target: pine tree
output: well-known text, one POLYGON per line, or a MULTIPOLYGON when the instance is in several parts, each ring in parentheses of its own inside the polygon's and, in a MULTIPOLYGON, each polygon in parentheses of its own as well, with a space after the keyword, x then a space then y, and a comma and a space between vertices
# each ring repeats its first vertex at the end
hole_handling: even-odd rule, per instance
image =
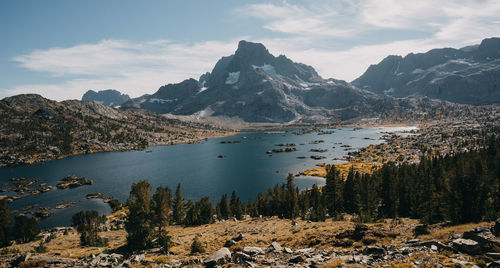
POLYGON ((158 243, 159 247, 160 246, 164 253, 169 253, 170 249, 173 244, 171 237, 168 233, 168 232, 163 230, 159 232, 158 243))
POLYGON ((306 220, 308 217, 308 212, 311 206, 310 203, 309 198, 310 196, 308 191, 303 191, 299 193, 299 199, 298 203, 300 212, 300 215, 303 220, 306 220))
POLYGON ((185 206, 186 210, 186 214, 184 218, 184 222, 183 223, 188 226, 193 226, 198 224, 199 211, 197 206, 190 200, 189 199, 185 206))
POLYGON ((398 204, 399 198, 396 189, 396 182, 394 174, 395 174, 394 166, 391 164, 387 165, 384 165, 380 173, 381 175, 381 179, 380 192, 381 202, 380 213, 383 218, 395 218, 397 213, 398 204))
POLYGON ((359 183, 357 183, 357 190, 359 193, 359 216, 361 222, 370 222, 374 221, 377 217, 378 206, 379 202, 378 200, 376 182, 374 178, 367 174, 361 176, 359 183))
POLYGON ((174 221, 178 224, 180 224, 184 222, 184 218, 186 217, 186 210, 184 202, 182 193, 181 186, 182 185, 178 184, 175 194, 175 197, 173 201, 173 215, 174 221))
POLYGON ((233 191, 231 195, 230 206, 232 214, 236 219, 241 220, 243 219, 244 208, 242 203, 239 197, 237 197, 235 191, 233 191))
POLYGON ((202 197, 196 204, 195 206, 198 207, 199 215, 198 220, 196 223, 197 225, 208 224, 213 222, 214 208, 213 210, 212 204, 209 198, 210 197, 202 197))
POLYGON ((288 174, 286 188, 286 206, 285 217, 290 219, 294 219, 297 217, 299 209, 298 204, 298 196, 294 182, 294 178, 293 174, 288 174))
POLYGON ((343 207, 345 212, 349 214, 351 214, 358 213, 358 209, 359 197, 357 192, 356 191, 355 187, 356 183, 356 179, 359 178, 359 174, 356 172, 355 174, 352 165, 349 171, 346 181, 345 180, 342 194, 343 192, 343 207))
POLYGON ((252 217, 257 217, 259 215, 257 207, 255 203, 253 203, 251 199, 248 199, 246 209, 246 213, 252 217))
POLYGON ((20 240, 22 243, 26 243, 35 239, 39 232, 37 220, 33 218, 29 218, 23 215, 19 215, 15 217, 14 229, 14 236, 15 238, 20 240))
POLYGON ((161 233, 163 228, 167 226, 170 222, 171 202, 171 192, 168 187, 162 188, 164 187, 158 187, 153 197, 153 201, 154 223, 158 228, 161 233))
POLYGON ((326 177, 326 184, 324 188, 324 192, 326 204, 326 206, 331 217, 335 217, 339 213, 342 211, 342 181, 340 177, 340 173, 336 169, 334 165, 332 165, 328 170, 326 177))
POLYGON ((260 215, 267 216, 271 215, 270 210, 270 205, 269 201, 267 197, 267 194, 263 193, 259 193, 257 196, 256 206, 258 211, 259 216, 260 215))
POLYGON ((108 240, 104 238, 99 237, 98 232, 100 227, 105 223, 107 219, 103 214, 101 217, 97 211, 87 211, 85 212, 81 211, 73 215, 72 220, 72 224, 80 234, 80 240, 82 246, 96 246, 98 247, 107 246, 108 240))
POLYGON ((227 220, 232 215, 228 200, 227 196, 226 194, 222 194, 220 202, 217 205, 217 216, 220 220, 221 219, 227 220))
POLYGON ((325 221, 326 219, 326 214, 325 201, 323 196, 319 189, 316 185, 313 185, 312 189, 310 193, 310 201, 312 206, 310 219, 313 221, 325 221))
POLYGON ((145 180, 132 184, 129 198, 127 204, 129 208, 129 213, 126 225, 126 230, 128 234, 127 241, 129 248, 134 249, 145 249, 153 246, 153 240, 155 236, 155 232, 152 217, 153 215, 151 207, 152 199, 151 195, 152 190, 150 185, 147 180, 145 180))
POLYGON ((12 224, 11 212, 8 206, 7 200, 3 199, 1 200, 0 201, 0 246, 4 246, 8 245, 9 240, 8 239, 8 234, 12 224))

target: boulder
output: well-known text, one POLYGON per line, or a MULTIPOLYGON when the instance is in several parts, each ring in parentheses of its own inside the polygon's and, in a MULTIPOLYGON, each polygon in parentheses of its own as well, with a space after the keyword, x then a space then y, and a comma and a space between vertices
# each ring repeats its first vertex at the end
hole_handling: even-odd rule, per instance
POLYGON ((473 240, 460 238, 461 239, 456 239, 452 241, 453 245, 453 248, 461 252, 467 253, 472 255, 479 254, 481 250, 479 243, 473 240))
POLYGON ((243 249, 243 253, 247 254, 251 256, 258 255, 263 255, 264 253, 264 251, 259 247, 254 247, 248 246, 250 247, 246 247, 243 249))
POLYGON ((417 243, 411 244, 411 246, 416 247, 422 246, 430 248, 436 247, 438 251, 439 250, 445 250, 453 252, 456 252, 456 248, 455 250, 454 248, 442 243, 443 242, 436 241, 430 240, 432 241, 428 241, 417 243))
POLYGON ((313 248, 307 248, 303 249, 299 249, 295 251, 298 253, 303 254, 309 257, 313 255, 315 253, 315 249, 313 248))
POLYGON ((275 252, 279 253, 283 252, 283 248, 278 244, 280 243, 274 242, 268 247, 267 252, 275 252))
POLYGON ((372 246, 368 246, 363 250, 363 254, 366 255, 379 256, 383 256, 386 254, 386 250, 385 249, 381 247, 372 246))
POLYGON ((236 241, 232 240, 227 240, 225 244, 224 243, 224 247, 230 247, 236 244, 236 241))
POLYGON ((477 242, 482 246, 485 244, 492 243, 491 239, 494 239, 495 237, 489 230, 481 232, 469 231, 463 233, 462 238, 476 241, 477 242))
POLYGON ((214 267, 225 263, 231 259, 231 254, 228 248, 224 247, 223 247, 209 256, 208 258, 204 260, 204 263, 206 267, 214 267))
POLYGON ((239 233, 238 236, 234 237, 235 238, 231 239, 237 242, 241 241, 243 238, 243 234, 241 233, 239 233))
POLYGON ((322 255, 316 255, 311 258, 308 258, 307 261, 308 262, 314 265, 315 264, 320 264, 324 262, 324 259, 322 255))
POLYGON ((255 258, 247 254, 240 252, 236 252, 238 253, 233 254, 233 260, 238 263, 247 262, 251 262, 255 261, 255 258))
POLYGON ((357 255, 353 256, 353 259, 355 263, 366 264, 367 264, 373 261, 373 258, 369 256, 363 255, 357 255))
POLYGON ((139 254, 137 255, 132 255, 130 259, 133 262, 141 262, 145 260, 145 254, 139 254))
POLYGON ((294 263, 296 264, 301 263, 305 261, 305 257, 302 255, 294 255, 296 256, 292 256, 289 260, 290 263, 294 263))

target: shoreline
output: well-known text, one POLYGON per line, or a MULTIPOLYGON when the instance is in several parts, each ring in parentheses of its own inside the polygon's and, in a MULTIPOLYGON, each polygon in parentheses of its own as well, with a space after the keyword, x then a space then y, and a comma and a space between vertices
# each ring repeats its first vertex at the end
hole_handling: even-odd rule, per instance
POLYGON ((75 156, 89 154, 103 153, 112 152, 126 152, 143 151, 149 148, 159 146, 170 146, 182 144, 192 144, 209 139, 214 139, 218 138, 231 137, 239 134, 238 130, 226 133, 226 135, 214 135, 192 139, 184 141, 174 141, 166 143, 154 143, 144 148, 136 149, 130 148, 132 149, 122 149, 112 150, 114 149, 106 150, 90 150, 90 152, 79 151, 73 152, 75 153, 69 154, 61 155, 51 159, 31 159, 23 163, 12 165, 5 165, 0 162, 0 169, 4 168, 17 167, 27 165, 32 165, 36 164, 45 163, 70 157, 75 156))
MULTIPOLYGON (((273 131, 273 130, 290 127, 315 127, 324 128, 325 126, 331 124, 325 124, 317 123, 319 124, 281 123, 248 123, 243 127, 235 128, 226 134, 222 135, 214 135, 179 141, 163 142, 153 143, 144 148, 133 148, 133 147, 125 149, 92 149, 88 151, 75 151, 74 153, 61 155, 53 158, 44 159, 34 157, 28 160, 12 165, 7 165, 0 162, 0 168, 18 167, 18 166, 38 164, 80 155, 89 154, 111 152, 129 152, 146 150, 147 148, 159 146, 168 146, 182 144, 191 144, 210 139, 230 137, 240 134, 245 130, 269 130, 269 134, 275 133, 283 133, 280 131, 273 131)), ((369 123, 353 123, 336 125, 336 128, 355 127, 396 127, 415 126, 418 124, 406 123, 389 123, 379 123, 375 124, 369 123)))
MULTIPOLYGON (((381 148, 387 146, 392 140, 383 139, 383 135, 380 139, 384 142, 377 144, 372 144, 361 148, 356 151, 349 152, 344 159, 336 159, 332 161, 345 161, 337 164, 333 163, 328 164, 326 163, 319 163, 315 165, 317 166, 298 173, 298 176, 320 178, 326 178, 327 171, 333 164, 339 172, 341 176, 347 177, 350 169, 353 168, 357 172, 370 174, 379 169, 383 164, 393 160, 392 158, 387 158, 384 156, 368 161, 369 157, 373 157, 373 155, 382 154, 385 149, 381 148), (369 151, 370 155, 363 154, 360 152, 366 152, 369 151), (354 157, 350 155, 355 155, 354 157)), ((378 124, 372 125, 368 124, 366 125, 351 125, 345 127, 361 127, 365 128, 386 127, 415 127, 415 129, 410 130, 423 131, 422 125, 412 124, 378 124)), ((400 156, 397 154, 396 158, 400 156)), ((394 134, 400 136, 396 133, 394 134)), ((404 139, 405 137, 400 138, 404 139)))

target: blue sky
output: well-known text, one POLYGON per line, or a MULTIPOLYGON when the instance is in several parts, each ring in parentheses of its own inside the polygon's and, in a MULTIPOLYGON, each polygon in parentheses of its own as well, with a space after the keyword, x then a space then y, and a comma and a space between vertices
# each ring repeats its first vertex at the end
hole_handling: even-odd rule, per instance
POLYGON ((0 44, 0 98, 21 93, 37 93, 55 100, 78 98, 87 90, 117 89, 134 97, 154 92, 162 85, 181 81, 209 71, 220 57, 233 54, 240 39, 263 43, 275 55, 284 54, 293 60, 311 65, 325 78, 335 78, 350 81, 363 73, 370 64, 375 64, 389 54, 405 55, 411 52, 423 52, 436 47, 460 47, 478 43, 485 38, 500 35, 500 0, 412 1, 388 0, 255 1, 138 1, 116 0, 98 1, 90 0, 54 1, 0 0, 0 32, 2 36, 0 44))

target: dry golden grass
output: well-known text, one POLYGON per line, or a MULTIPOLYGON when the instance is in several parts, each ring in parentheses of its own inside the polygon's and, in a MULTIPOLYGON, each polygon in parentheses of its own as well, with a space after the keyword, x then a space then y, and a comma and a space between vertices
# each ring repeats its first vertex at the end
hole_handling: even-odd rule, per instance
MULTIPOLYGON (((102 232, 99 234, 103 237, 108 238, 109 242, 109 247, 80 247, 80 241, 79 234, 75 232, 70 232, 67 234, 53 239, 44 245, 46 246, 47 252, 40 255, 57 255, 61 257, 73 258, 77 258, 94 254, 99 254, 106 250, 112 250, 124 245, 126 242, 126 233, 123 229, 118 231, 114 231, 102 232)), ((35 248, 39 245, 40 241, 34 241, 29 243, 13 245, 9 248, 16 250, 16 248, 20 253, 31 252, 35 252, 35 248)))
POLYGON ((466 231, 469 231, 475 228, 482 226, 486 226, 491 225, 490 223, 486 222, 481 222, 479 223, 473 223, 444 227, 430 228, 430 233, 426 235, 423 235, 419 236, 419 239, 426 240, 430 240, 447 241, 451 235, 457 234, 461 234, 466 231))
POLYGON ((339 259, 335 260, 323 266, 320 267, 324 268, 332 268, 337 267, 345 263, 346 261, 344 260, 339 259))

